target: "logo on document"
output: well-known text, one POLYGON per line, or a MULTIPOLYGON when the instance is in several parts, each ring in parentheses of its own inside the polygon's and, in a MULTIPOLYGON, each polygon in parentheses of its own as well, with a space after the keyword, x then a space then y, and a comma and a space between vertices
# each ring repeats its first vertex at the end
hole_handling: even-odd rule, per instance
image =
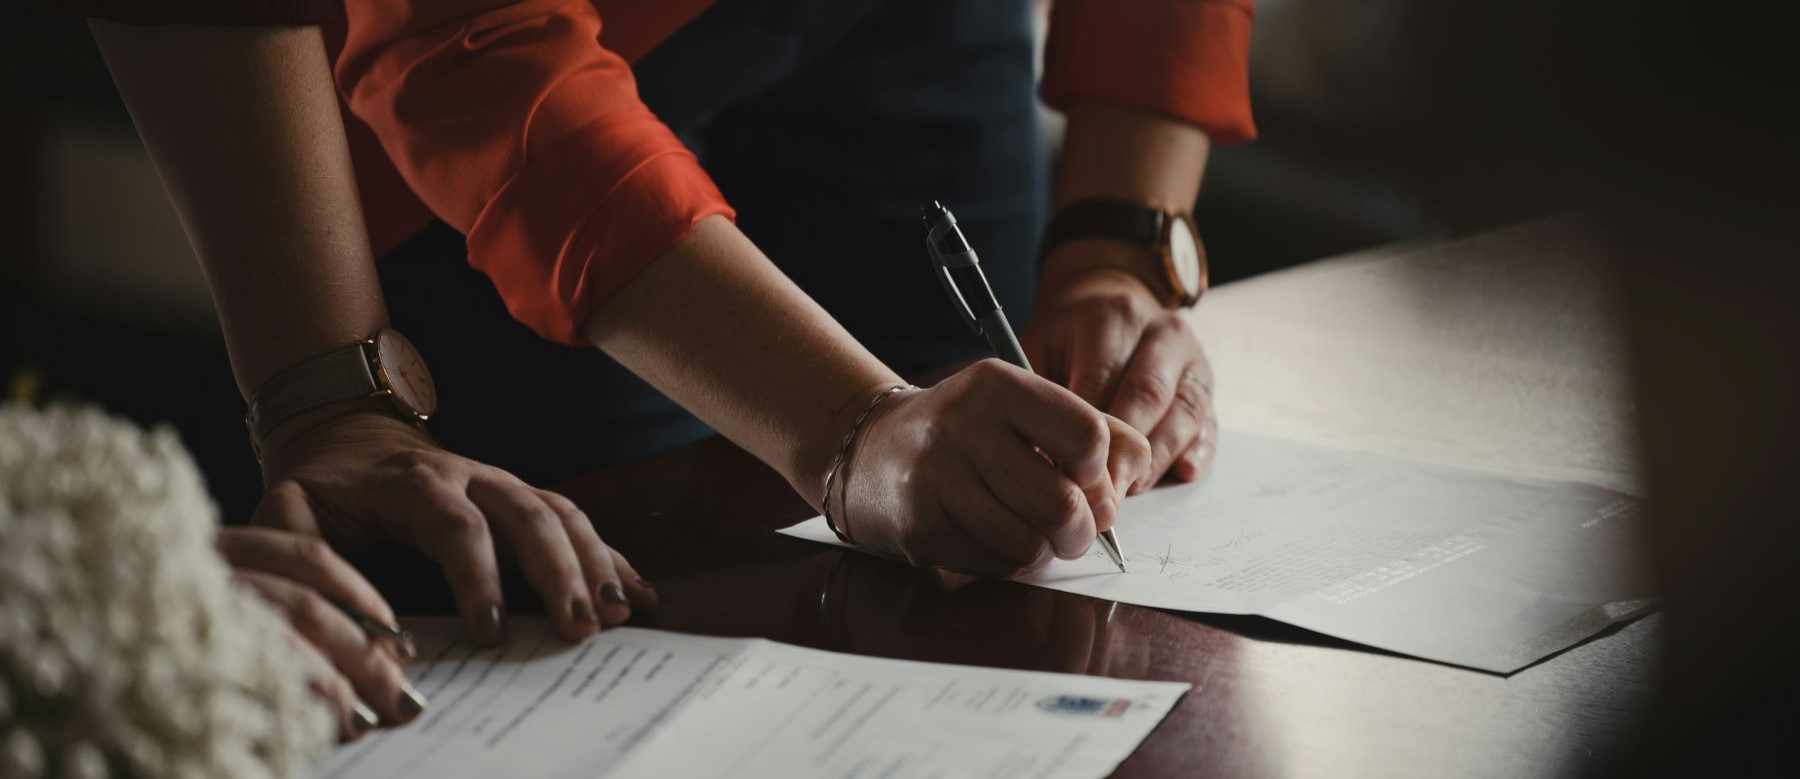
POLYGON ((1131 708, 1131 700, 1122 698, 1102 698, 1074 695, 1059 695, 1044 698, 1038 701, 1037 705, 1041 710, 1055 714, 1100 717, 1119 717, 1131 708))

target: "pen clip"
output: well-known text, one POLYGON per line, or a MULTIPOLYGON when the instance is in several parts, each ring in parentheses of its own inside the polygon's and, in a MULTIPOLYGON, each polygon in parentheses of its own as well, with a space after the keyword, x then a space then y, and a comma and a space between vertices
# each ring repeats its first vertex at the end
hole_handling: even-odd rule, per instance
POLYGON ((970 305, 950 272, 950 268, 974 268, 979 266, 978 257, 972 250, 945 254, 939 248, 939 241, 957 224, 954 215, 945 210, 941 219, 929 226, 926 241, 927 254, 933 264, 933 268, 947 294, 955 301, 960 314, 975 333, 982 334, 982 328, 970 305))

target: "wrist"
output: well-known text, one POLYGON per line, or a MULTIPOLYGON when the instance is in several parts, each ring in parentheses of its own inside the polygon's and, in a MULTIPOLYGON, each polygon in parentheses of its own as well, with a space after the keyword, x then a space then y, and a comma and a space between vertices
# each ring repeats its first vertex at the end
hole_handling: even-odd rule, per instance
MULTIPOLYGON (((805 441, 786 475, 791 486, 811 505, 822 510, 827 499, 826 482, 839 453, 843 450, 846 438, 870 404, 892 387, 907 384, 896 378, 861 387, 853 392, 822 418, 820 425, 805 436, 805 441)), ((866 434, 869 420, 865 419, 862 433, 866 434)))
POLYGON ((1039 283, 1040 299, 1051 300, 1077 289, 1108 287, 1121 292, 1141 293, 1160 302, 1160 281, 1154 274, 1161 271, 1155 265, 1155 258, 1143 247, 1108 238, 1089 238, 1070 241, 1047 254, 1042 260, 1039 283))

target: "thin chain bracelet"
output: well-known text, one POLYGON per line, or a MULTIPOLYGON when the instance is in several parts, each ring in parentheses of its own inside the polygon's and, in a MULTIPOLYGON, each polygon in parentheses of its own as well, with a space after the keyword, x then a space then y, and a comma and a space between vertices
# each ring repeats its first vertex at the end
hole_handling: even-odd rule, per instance
MULTIPOLYGON (((890 397, 901 392, 919 388, 910 384, 901 384, 887 388, 874 397, 855 419, 845 436, 827 473, 821 506, 823 515, 828 526, 841 541, 847 544, 855 545, 847 531, 847 521, 841 522, 833 516, 831 509, 831 499, 833 488, 837 484, 839 475, 853 446, 865 423, 877 407, 890 397)), ((847 497, 841 502, 847 507, 847 497)))

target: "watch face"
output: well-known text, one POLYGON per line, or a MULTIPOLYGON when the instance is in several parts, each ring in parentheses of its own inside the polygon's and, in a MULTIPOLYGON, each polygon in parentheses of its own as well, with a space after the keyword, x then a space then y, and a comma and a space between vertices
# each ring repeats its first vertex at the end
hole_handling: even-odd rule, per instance
POLYGON ((1169 249, 1173 275, 1180 284, 1180 293, 1185 297, 1196 298, 1207 288, 1208 278, 1207 261, 1195 235, 1191 223, 1185 218, 1178 217, 1171 220, 1169 227, 1169 249))
POLYGON ((381 376, 401 410, 422 420, 436 412, 437 398, 434 383, 419 354, 409 341, 394 330, 384 328, 374 339, 381 376))

